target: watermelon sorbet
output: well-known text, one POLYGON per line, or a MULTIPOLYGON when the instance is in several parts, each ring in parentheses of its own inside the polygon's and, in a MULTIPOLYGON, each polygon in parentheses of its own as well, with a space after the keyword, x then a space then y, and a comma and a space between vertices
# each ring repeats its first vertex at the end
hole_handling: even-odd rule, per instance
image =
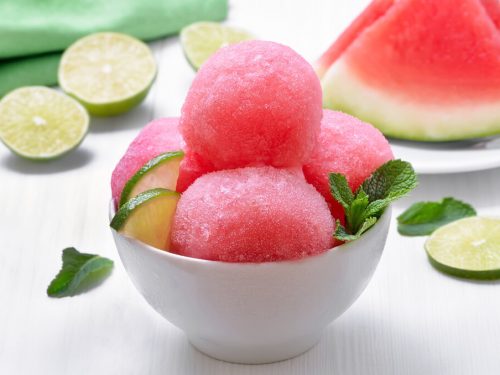
POLYGON ((294 170, 278 169, 269 167, 250 167, 209 173, 197 179, 183 194, 179 200, 172 228, 171 251, 178 254, 196 258, 232 262, 264 262, 297 259, 323 252, 332 247, 332 234, 334 230, 334 223, 324 198, 294 170))
POLYGON ((320 83, 311 65, 290 48, 276 43, 263 41, 248 41, 222 48, 205 63, 198 72, 189 91, 182 109, 180 124, 180 130, 187 144, 191 150, 212 163, 216 169, 224 169, 248 166, 267 165, 278 167, 286 167, 302 165, 309 157, 315 145, 319 133, 322 113, 322 95, 320 83))
POLYGON ((381 132, 373 126, 354 117, 343 113, 329 110, 324 110, 318 142, 310 160, 303 169, 306 180, 316 188, 324 197, 327 201, 335 218, 344 223, 344 211, 341 205, 331 195, 328 178, 329 172, 341 173, 345 175, 350 187, 354 191, 379 167, 386 162, 394 158, 390 145, 381 132))
POLYGON ((180 118, 159 119, 147 125, 133 141, 113 172, 112 179, 113 200, 118 203, 124 185, 145 163, 159 154, 182 149, 186 153, 180 164, 176 190, 182 193, 177 203, 171 225, 169 251, 188 257, 228 262, 250 262, 255 263, 298 259, 322 253, 334 246, 333 236, 336 218, 344 222, 344 211, 330 193, 328 177, 333 171, 344 174, 353 192, 379 167, 393 157, 390 145, 381 132, 369 124, 349 115, 323 109, 320 83, 311 66, 293 50, 277 43, 258 41, 248 41, 223 48, 205 63, 197 74, 189 91, 180 118))

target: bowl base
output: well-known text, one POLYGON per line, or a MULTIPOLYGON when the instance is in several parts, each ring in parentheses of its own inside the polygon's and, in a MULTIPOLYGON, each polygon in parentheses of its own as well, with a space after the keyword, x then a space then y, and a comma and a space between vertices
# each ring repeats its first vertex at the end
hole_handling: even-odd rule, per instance
POLYGON ((263 343, 252 345, 224 344, 194 335, 188 335, 189 342, 199 351, 215 359, 233 363, 246 364, 263 364, 276 362, 286 360, 297 356, 307 351, 317 344, 322 335, 322 332, 300 337, 277 344, 271 344, 263 343))

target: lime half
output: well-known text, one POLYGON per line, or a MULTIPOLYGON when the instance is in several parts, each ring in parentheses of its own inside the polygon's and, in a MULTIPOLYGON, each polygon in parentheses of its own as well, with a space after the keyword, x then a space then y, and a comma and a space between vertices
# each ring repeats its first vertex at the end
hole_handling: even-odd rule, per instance
POLYGON ((171 225, 180 195, 179 193, 165 189, 159 188, 143 192, 122 205, 111 221, 110 226, 120 233, 138 240, 159 249, 167 250, 170 243, 170 239, 171 225))
POLYGON ((194 69, 198 70, 205 61, 216 52, 219 48, 246 40, 255 39, 252 35, 246 31, 212 22, 198 22, 190 25, 181 30, 180 37, 185 56, 194 69))
POLYGON ((7 147, 20 156, 31 159, 44 160, 56 158, 71 150, 79 145, 87 133, 89 124, 89 117, 85 109, 75 100, 55 90, 39 86, 18 88, 7 95, 0 101, 0 138, 7 147))
POLYGON ((141 41, 125 34, 106 32, 93 34, 80 39, 70 46, 64 53, 60 63, 58 75, 59 83, 63 90, 77 99, 94 115, 101 116, 117 115, 129 110, 141 102, 146 96, 155 78, 157 69, 153 55, 148 46, 141 41))
POLYGON ((124 204, 130 199, 147 190, 155 188, 163 188, 171 190, 175 190, 177 181, 179 174, 179 167, 184 155, 183 151, 169 152, 157 156, 149 161, 134 174, 126 183, 122 191, 120 199, 120 206, 124 204))
POLYGON ((480 217, 475 216, 453 222, 436 230, 428 239, 425 244, 426 251, 433 266, 446 273, 464 278, 485 279, 491 279, 500 278, 500 219, 480 217))

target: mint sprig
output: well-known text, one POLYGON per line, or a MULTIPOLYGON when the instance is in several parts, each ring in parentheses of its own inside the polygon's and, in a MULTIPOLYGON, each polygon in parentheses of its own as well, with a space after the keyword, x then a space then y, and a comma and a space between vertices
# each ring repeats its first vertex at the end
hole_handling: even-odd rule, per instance
POLYGON ((345 213, 345 227, 337 220, 334 236, 337 239, 346 242, 356 240, 376 223, 390 203, 404 196, 417 186, 417 178, 414 170, 410 163, 400 160, 391 160, 381 166, 353 193, 349 186, 345 175, 338 173, 329 173, 329 180, 330 190, 334 199, 340 203, 344 209, 345 213))
POLYGON ((440 227, 457 220, 467 217, 476 215, 476 211, 470 204, 457 200, 451 197, 447 197, 439 202, 419 202, 412 205, 397 218, 398 224, 398 232, 403 235, 408 236, 421 236, 430 234, 440 227))
POLYGON ((62 258, 63 264, 61 269, 50 284, 47 290, 48 297, 59 297, 72 296, 82 292, 96 285, 110 274, 113 267, 113 261, 98 255, 82 253, 72 247, 63 250, 62 258))
POLYGON ((408 162, 397 159, 388 161, 381 166, 368 178, 363 182, 362 187, 370 198, 370 203, 379 200, 384 200, 389 203, 402 197, 415 188, 417 184, 417 180, 415 172, 411 164, 408 162))

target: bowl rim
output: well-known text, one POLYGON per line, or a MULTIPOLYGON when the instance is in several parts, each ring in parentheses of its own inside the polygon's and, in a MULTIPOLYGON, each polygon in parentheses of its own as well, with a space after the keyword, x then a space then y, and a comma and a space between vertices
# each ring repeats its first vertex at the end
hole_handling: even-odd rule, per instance
MULTIPOLYGON (((346 251, 355 246, 364 239, 365 241, 375 235, 375 229, 379 227, 384 222, 388 221, 387 230, 389 230, 390 222, 392 215, 392 205, 389 205, 373 227, 364 234, 357 240, 339 245, 317 254, 311 255, 298 259, 286 260, 267 262, 227 262, 216 260, 210 260, 191 257, 181 255, 157 248, 140 241, 132 237, 121 234, 113 228, 110 227, 111 231, 117 236, 123 237, 127 241, 135 245, 143 248, 147 251, 161 257, 175 261, 180 261, 193 264, 202 265, 241 267, 253 267, 257 266, 262 267, 271 266, 296 264, 303 263, 324 257, 329 254, 346 251)), ((109 205, 108 220, 111 221, 116 211, 114 200, 111 199, 109 205)))

